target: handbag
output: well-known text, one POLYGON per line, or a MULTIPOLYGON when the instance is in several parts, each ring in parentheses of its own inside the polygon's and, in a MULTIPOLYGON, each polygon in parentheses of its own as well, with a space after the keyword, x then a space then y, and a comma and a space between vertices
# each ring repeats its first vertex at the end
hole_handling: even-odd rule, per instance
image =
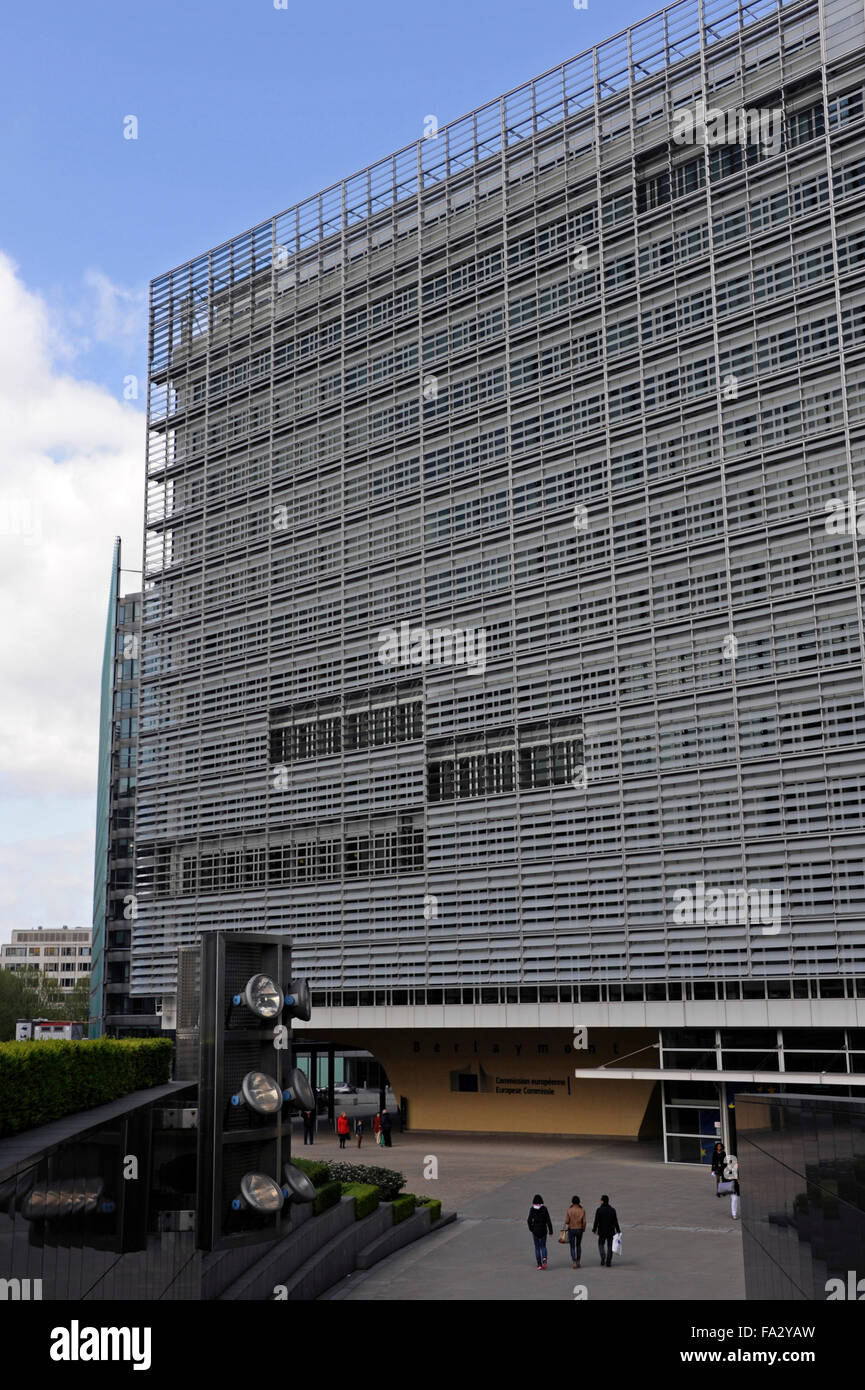
POLYGON ((563 1227, 558 1238, 558 1243, 563 1244, 568 1243, 568 1239, 567 1228, 563 1227))
POLYGON ((612 1244, 612 1253, 617 1254, 621 1254, 622 1250, 622 1237, 620 1232, 614 1234, 612 1244))
POLYGON ((734 1191, 734 1183, 731 1181, 722 1181, 718 1183, 717 1192, 719 1196, 732 1194, 734 1191))

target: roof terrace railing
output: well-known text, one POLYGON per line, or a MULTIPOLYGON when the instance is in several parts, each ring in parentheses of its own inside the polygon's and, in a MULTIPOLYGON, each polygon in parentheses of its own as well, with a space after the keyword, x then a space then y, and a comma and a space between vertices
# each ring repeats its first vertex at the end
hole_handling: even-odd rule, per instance
POLYGON ((168 338, 178 345, 176 318, 179 300, 198 305, 276 264, 281 270, 311 248, 369 222, 449 178, 474 169, 478 164, 675 65, 792 4, 795 0, 680 0, 536 78, 436 130, 434 138, 422 138, 151 282, 152 367, 164 366, 169 357, 168 338))

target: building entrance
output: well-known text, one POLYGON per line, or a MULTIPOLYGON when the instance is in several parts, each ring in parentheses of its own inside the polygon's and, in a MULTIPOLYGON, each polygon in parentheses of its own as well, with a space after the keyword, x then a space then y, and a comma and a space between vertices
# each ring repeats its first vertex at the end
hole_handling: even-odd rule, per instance
POLYGON ((721 1087, 713 1081, 684 1081, 671 1080, 663 1082, 664 1153, 666 1163, 710 1164, 712 1150, 719 1139, 726 1145, 724 1118, 722 1106, 721 1087))

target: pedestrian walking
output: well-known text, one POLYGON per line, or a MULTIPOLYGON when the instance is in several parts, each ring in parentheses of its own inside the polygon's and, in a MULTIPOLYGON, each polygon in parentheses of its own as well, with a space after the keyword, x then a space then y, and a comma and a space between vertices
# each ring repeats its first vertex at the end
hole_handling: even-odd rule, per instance
MULTIPOLYGON (((726 1152, 721 1141, 717 1141, 712 1152, 710 1159, 710 1166, 717 1185, 722 1181, 727 1160, 726 1152)), ((716 1195, 721 1195, 717 1190, 716 1186, 716 1195)))
POLYGON ((303 1112, 304 1144, 314 1144, 314 1138, 316 1119, 315 1110, 308 1110, 303 1112))
POLYGON ((383 1145, 386 1147, 392 1147, 392 1140, 391 1136, 392 1124, 388 1110, 384 1109, 381 1113, 381 1129, 383 1145))
POLYGON ((602 1195, 594 1217, 593 1232, 597 1234, 599 1243, 599 1250, 602 1266, 610 1267, 612 1257, 614 1236, 621 1233, 616 1210, 610 1204, 608 1195, 602 1195))
POLYGON ((547 1249, 546 1245, 547 1235, 553 1234, 553 1228, 549 1213, 540 1194, 535 1194, 527 1219, 527 1223, 533 1237, 535 1254, 538 1270, 547 1269, 547 1249))
POLYGON ((339 1139, 339 1145, 340 1149, 345 1149, 346 1142, 350 1134, 350 1123, 346 1113, 342 1111, 337 1120, 337 1131, 339 1139))
POLYGON ((572 1267, 576 1269, 581 1267, 581 1244, 587 1221, 587 1215, 581 1205, 579 1196, 574 1195, 565 1216, 562 1233, 567 1235, 572 1263, 572 1267))
POLYGON ((738 1179, 732 1179, 731 1206, 731 1216, 733 1220, 739 1219, 740 1186, 738 1179))
POLYGON ((358 1118, 355 1123, 354 1131, 356 1136, 358 1149, 361 1148, 364 1130, 364 1122, 362 1118, 358 1118))
POLYGON ((381 1123, 381 1116, 378 1111, 373 1118, 372 1125, 374 1138, 374 1142, 379 1146, 382 1144, 381 1123))

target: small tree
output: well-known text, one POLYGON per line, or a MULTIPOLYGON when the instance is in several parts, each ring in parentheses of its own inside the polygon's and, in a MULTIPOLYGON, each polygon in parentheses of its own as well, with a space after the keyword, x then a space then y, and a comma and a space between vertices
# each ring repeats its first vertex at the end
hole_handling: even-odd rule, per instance
POLYGON ((30 966, 25 970, 18 973, 24 987, 24 997, 25 1013, 21 1016, 33 1019, 40 1018, 50 1019, 63 1017, 62 1013, 57 1010, 61 995, 59 984, 56 979, 34 966, 30 966))
POLYGON ((67 992, 62 990, 57 979, 32 966, 20 971, 0 970, 0 1041, 14 1040, 17 1019, 59 1019, 85 1023, 89 1016, 89 975, 77 978, 73 989, 67 992))
POLYGON ((63 1015, 67 1020, 78 1022, 87 1022, 89 1018, 90 1000, 90 974, 77 978, 72 990, 62 996, 63 1007, 66 1011, 63 1015))
POLYGON ((15 1026, 18 1019, 29 1017, 24 983, 18 973, 5 969, 0 969, 0 1041, 7 1041, 15 1039, 15 1026))
POLYGON ((33 967, 19 973, 24 989, 24 1011, 20 1017, 85 1021, 89 1014, 89 975, 79 978, 71 991, 63 991, 56 977, 33 967))

